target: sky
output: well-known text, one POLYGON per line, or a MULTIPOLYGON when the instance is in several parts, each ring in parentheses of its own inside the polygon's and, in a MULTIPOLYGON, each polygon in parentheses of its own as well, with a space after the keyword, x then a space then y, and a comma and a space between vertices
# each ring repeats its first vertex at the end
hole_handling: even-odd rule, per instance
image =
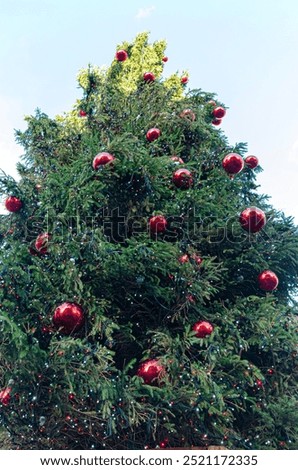
POLYGON ((102 1, 86 0, 0 0, 0 169, 16 177, 15 166, 23 151, 14 141, 14 129, 25 129, 24 116, 33 114, 37 107, 51 117, 69 110, 81 93, 77 86, 76 77, 79 70, 90 63, 94 65, 108 65, 113 59, 117 45, 124 40, 132 41, 138 32, 150 31, 150 41, 165 39, 168 45, 166 53, 169 58, 164 70, 165 77, 176 71, 188 70, 190 76, 189 87, 216 93, 228 110, 221 127, 231 143, 248 142, 248 153, 257 156, 264 171, 258 175, 259 192, 269 195, 272 206, 298 221, 298 0, 185 0, 181 1, 159 0, 102 1))

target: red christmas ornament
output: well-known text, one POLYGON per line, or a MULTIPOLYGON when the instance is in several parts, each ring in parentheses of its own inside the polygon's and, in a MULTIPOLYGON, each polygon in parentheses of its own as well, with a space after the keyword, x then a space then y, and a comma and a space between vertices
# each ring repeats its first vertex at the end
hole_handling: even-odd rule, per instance
POLYGON ((266 218, 265 214, 262 210, 255 207, 251 207, 244 210, 240 215, 239 220, 242 227, 245 230, 252 233, 255 233, 259 231, 265 226, 266 222, 266 218))
POLYGON ((200 265, 203 261, 201 257, 195 254, 192 254, 191 258, 192 258, 197 265, 200 265))
POLYGON ((276 289, 279 283, 279 280, 276 274, 272 271, 268 270, 265 270, 259 274, 258 277, 258 281, 260 289, 267 291, 272 291, 276 289))
POLYGON ((85 320, 84 315, 83 309, 78 305, 74 303, 66 302, 56 308, 52 320, 55 327, 60 330, 60 332, 67 335, 75 332, 79 330, 83 325, 85 320))
POLYGON ((222 119, 221 119, 216 118, 212 120, 212 124, 216 126, 218 126, 222 123, 222 119))
POLYGON ((189 80, 187 76, 185 75, 186 76, 182 76, 181 79, 181 83, 183 84, 187 84, 189 80))
POLYGON ((224 158, 222 162, 222 165, 224 169, 228 174, 233 175, 238 173, 243 170, 244 165, 244 161, 242 157, 239 154, 235 153, 228 153, 224 158))
POLYGON ((192 330, 196 332, 196 334, 195 336, 199 338, 204 338, 212 333, 214 328, 209 322, 205 321, 200 321, 198 322, 197 322, 193 325, 192 330))
POLYGON ((169 443, 169 439, 167 438, 164 439, 164 440, 159 443, 159 447, 162 448, 166 448, 169 443))
POLYGON ((143 76, 144 81, 145 81, 149 83, 154 81, 155 79, 155 75, 151 72, 145 72, 143 76))
POLYGON ((177 163, 184 164, 183 158, 182 160, 181 158, 177 156, 173 156, 171 157, 170 157, 173 162, 177 163))
POLYGON ((48 248, 49 240, 51 239, 51 235, 48 233, 41 233, 37 238, 35 242, 35 249, 37 250, 38 254, 45 254, 48 252, 48 248))
POLYGON ((252 155, 246 157, 245 161, 245 165, 251 169, 253 169, 257 167, 259 163, 258 158, 252 155))
POLYGON ((187 189, 191 187, 193 183, 193 180, 192 175, 190 171, 186 169, 179 169, 174 172, 172 180, 175 186, 182 189, 187 189))
POLYGON ((224 117, 226 113, 226 111, 223 107, 219 106, 215 107, 212 113, 215 118, 220 119, 224 117))
POLYGON ((151 385, 155 385, 157 386, 159 384, 160 380, 165 373, 165 371, 164 367, 160 364, 158 360, 154 359, 149 359, 140 364, 140 365, 137 371, 137 375, 143 379, 145 383, 146 384, 151 385))
POLYGON ((262 386, 263 388, 263 384, 262 380, 258 379, 257 378, 256 383, 257 387, 261 388, 262 386))
POLYGON ((196 117, 194 112, 190 109, 186 109, 184 110, 180 113, 180 117, 182 118, 186 118, 192 121, 195 121, 196 117))
POLYGON ((11 399, 11 387, 6 387, 6 388, 0 391, 0 403, 4 406, 8 406, 11 399))
POLYGON ((93 169, 96 170, 101 167, 105 165, 110 164, 115 160, 115 157, 112 155, 106 152, 100 152, 102 153, 97 154, 94 159, 93 162, 93 169))
POLYGON ((213 107, 217 106, 217 104, 214 100, 210 100, 206 103, 213 106, 215 106, 213 107))
POLYGON ((79 116, 82 117, 86 117, 87 116, 87 112, 81 109, 79 112, 79 116))
POLYGON ((161 215, 157 215, 150 218, 149 223, 150 231, 153 233, 161 233, 165 231, 167 226, 167 221, 165 217, 161 215))
POLYGON ((168 61, 168 57, 166 56, 165 55, 162 59, 162 60, 164 63, 168 61))
POLYGON ((117 61, 121 62, 125 61, 128 57, 128 55, 126 51, 124 50, 121 50, 117 51, 115 56, 116 60, 119 60, 117 61))
POLYGON ((14 196, 10 196, 6 199, 5 204, 5 206, 8 211, 11 212, 17 212, 21 209, 23 205, 22 201, 18 198, 14 196))
POLYGON ((157 128, 152 128, 148 130, 146 134, 146 137, 149 142, 152 142, 160 137, 161 133, 161 131, 157 128))
POLYGON ((195 297, 191 294, 187 294, 186 297, 187 301, 191 303, 195 303, 196 301, 195 297))
POLYGON ((184 264, 189 261, 189 256, 186 254, 182 255, 178 258, 178 260, 180 264, 184 264))
POLYGON ((68 396, 68 398, 70 401, 74 401, 75 399, 75 394, 72 392, 70 392, 68 396))

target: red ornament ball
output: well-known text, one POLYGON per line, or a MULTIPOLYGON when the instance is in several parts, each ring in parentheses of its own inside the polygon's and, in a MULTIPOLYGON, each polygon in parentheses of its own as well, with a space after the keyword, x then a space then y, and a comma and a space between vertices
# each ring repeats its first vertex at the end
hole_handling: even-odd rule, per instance
POLYGON ((180 117, 182 118, 186 118, 191 121, 195 121, 196 117, 195 113, 190 109, 186 109, 184 110, 180 113, 180 117))
POLYGON ((256 383, 257 387, 261 388, 262 386, 263 388, 263 384, 262 380, 258 379, 257 378, 256 383))
POLYGON ((6 387, 6 388, 0 391, 0 403, 4 406, 8 406, 10 402, 11 398, 11 387, 6 387))
POLYGON ((192 175, 190 171, 182 168, 175 171, 172 179, 175 186, 182 189, 187 189, 191 187, 193 183, 193 180, 192 175))
POLYGON ((117 61, 121 62, 125 61, 128 57, 128 55, 126 51, 124 50, 121 50, 117 51, 115 56, 116 60, 119 60, 117 61))
POLYGON ((96 170, 101 167, 105 165, 110 164, 115 160, 115 157, 112 155, 106 152, 100 152, 102 153, 97 154, 94 159, 93 162, 93 169, 96 170))
POLYGON ((162 60, 164 63, 168 61, 168 57, 166 56, 165 55, 162 59, 162 60))
POLYGON ((204 338, 212 333, 214 329, 213 325, 211 324, 207 321, 201 321, 197 322, 193 325, 192 330, 196 332, 196 334, 195 336, 199 338, 204 338))
POLYGON ((17 212, 21 209, 23 205, 22 201, 18 198, 14 196, 10 196, 6 199, 5 204, 5 206, 8 211, 11 212, 17 212))
POLYGON ((161 215, 157 215, 150 218, 149 223, 150 231, 153 233, 161 233, 165 231, 167 226, 167 221, 165 217, 161 215))
POLYGON ((48 251, 48 246, 51 236, 49 233, 45 232, 46 233, 41 233, 37 238, 35 242, 35 249, 37 250, 38 254, 46 254, 48 251))
POLYGON ((160 137, 161 133, 160 129, 156 128, 152 128, 148 130, 146 134, 146 137, 149 142, 152 142, 160 137))
POLYGON ((276 289, 279 283, 279 280, 277 276, 273 271, 269 270, 265 270, 259 274, 258 277, 258 281, 260 289, 267 291, 272 291, 276 289))
POLYGON ((191 303, 196 303, 196 298, 191 294, 187 294, 186 296, 186 300, 191 303))
POLYGON ((178 260, 180 264, 184 264, 188 262, 189 260, 189 256, 186 254, 181 255, 178 259, 178 260))
POLYGON ((181 83, 183 84, 187 84, 189 80, 189 78, 185 75, 181 77, 181 83))
POLYGON ((216 126, 218 126, 222 123, 222 119, 215 118, 212 120, 212 124, 216 126))
POLYGON ((266 216, 264 212, 260 209, 255 207, 251 207, 246 209, 240 214, 239 220, 242 227, 242 228, 248 232, 255 233, 259 231, 265 226, 266 222, 266 216))
POLYGON ((83 310, 79 305, 75 303, 65 302, 56 308, 52 320, 55 327, 60 330, 60 332, 67 335, 75 332, 79 330, 83 326, 85 318, 84 319, 84 314, 83 310))
POLYGON ((145 81, 149 83, 154 81, 155 79, 155 75, 151 72, 145 72, 143 76, 144 81, 145 81))
POLYGON ((183 159, 177 156, 172 156, 171 159, 174 163, 179 164, 184 164, 184 163, 183 159))
POLYGON ((244 161, 242 157, 238 154, 236 153, 228 153, 224 158, 222 162, 222 165, 224 169, 227 173, 232 175, 241 172, 244 166, 244 161))
POLYGON ((86 117, 87 116, 87 112, 83 110, 80 110, 79 112, 79 116, 82 117, 86 117))
POLYGON ((213 107, 217 106, 217 104, 214 100, 210 100, 206 103, 213 106, 215 106, 213 107))
POLYGON ((215 107, 212 113, 214 117, 220 119, 224 117, 226 113, 226 111, 223 107, 219 106, 215 107))
POLYGON ((252 155, 249 156, 245 158, 245 164, 248 168, 253 169, 257 167, 259 163, 258 158, 252 155))
POLYGON ((152 385, 159 385, 160 380, 165 373, 165 371, 164 367, 160 364, 158 360, 154 359, 149 359, 140 364, 140 365, 137 371, 137 375, 143 379, 145 383, 145 384, 152 385))
POLYGON ((199 265, 203 262, 202 258, 199 255, 195 254, 191 254, 193 255, 191 257, 194 262, 198 265, 199 265))

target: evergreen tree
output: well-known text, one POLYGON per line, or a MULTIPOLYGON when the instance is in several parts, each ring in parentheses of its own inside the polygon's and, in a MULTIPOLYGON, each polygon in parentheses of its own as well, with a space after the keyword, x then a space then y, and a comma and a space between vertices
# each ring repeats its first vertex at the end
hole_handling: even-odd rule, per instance
POLYGON ((187 447, 223 444, 230 449, 297 449, 297 322, 295 300, 298 272, 298 249, 297 230, 292 219, 277 211, 269 204, 267 196, 259 194, 255 178, 260 170, 256 157, 244 159, 247 149, 244 143, 230 145, 219 125, 227 109, 213 94, 188 88, 188 72, 163 78, 165 41, 148 44, 148 33, 141 33, 133 42, 120 44, 110 67, 105 69, 90 66, 79 73, 78 80, 82 95, 69 113, 52 119, 40 111, 26 118, 27 130, 16 132, 16 141, 24 147, 24 154, 17 166, 20 177, 17 181, 2 172, 0 184, 8 215, 1 216, 0 313, 0 416, 2 425, 9 431, 12 448, 31 449, 130 449, 187 447))

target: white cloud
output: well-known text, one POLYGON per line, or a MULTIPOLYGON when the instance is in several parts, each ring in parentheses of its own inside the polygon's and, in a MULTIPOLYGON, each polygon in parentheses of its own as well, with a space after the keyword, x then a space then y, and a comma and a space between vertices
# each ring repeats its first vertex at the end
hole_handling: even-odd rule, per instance
POLYGON ((141 19, 149 17, 153 12, 155 10, 155 6, 149 6, 151 7, 140 8, 138 11, 138 12, 135 17, 137 19, 141 19))
POLYGON ((297 164, 298 162, 298 140, 296 140, 292 146, 290 150, 289 157, 289 162, 297 164))

